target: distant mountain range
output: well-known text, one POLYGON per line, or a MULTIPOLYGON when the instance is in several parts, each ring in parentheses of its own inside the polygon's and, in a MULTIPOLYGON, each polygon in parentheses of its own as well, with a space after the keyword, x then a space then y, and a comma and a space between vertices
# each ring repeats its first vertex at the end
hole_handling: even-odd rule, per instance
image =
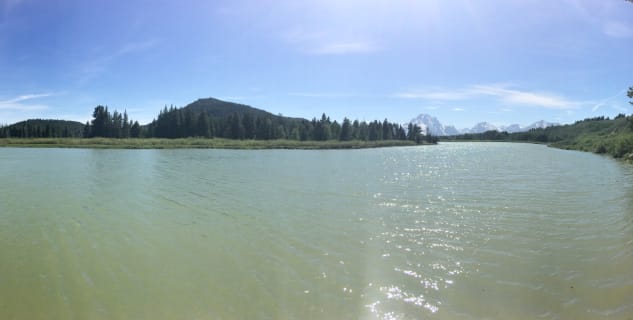
POLYGON ((478 123, 471 128, 458 129, 451 125, 444 125, 436 118, 427 114, 421 114, 414 118, 409 122, 420 126, 422 129, 422 133, 428 131, 431 135, 438 136, 449 136, 470 133, 482 133, 488 131, 495 130, 501 132, 505 131, 509 133, 522 132, 537 128, 547 128, 547 127, 559 125, 558 123, 553 123, 542 120, 531 124, 527 126, 522 126, 518 124, 513 124, 506 126, 496 126, 488 122, 482 122, 478 123))

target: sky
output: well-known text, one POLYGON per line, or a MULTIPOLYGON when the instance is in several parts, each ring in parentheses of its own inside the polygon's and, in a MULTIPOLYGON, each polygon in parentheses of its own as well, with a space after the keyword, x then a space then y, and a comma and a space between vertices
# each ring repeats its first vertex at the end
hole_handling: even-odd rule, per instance
POLYGON ((387 120, 404 123, 424 112, 436 117, 443 123, 465 128, 484 121, 499 125, 517 124, 526 125, 541 120, 566 124, 589 117, 633 113, 626 91, 633 83, 633 3, 622 0, 416 0, 287 0, 175 1, 152 0, 0 0, 0 125, 35 118, 89 121, 96 105, 104 105, 127 113, 142 124, 150 122, 165 105, 181 107, 198 99, 210 97, 246 104, 278 114, 311 119, 325 113, 333 119, 387 120))

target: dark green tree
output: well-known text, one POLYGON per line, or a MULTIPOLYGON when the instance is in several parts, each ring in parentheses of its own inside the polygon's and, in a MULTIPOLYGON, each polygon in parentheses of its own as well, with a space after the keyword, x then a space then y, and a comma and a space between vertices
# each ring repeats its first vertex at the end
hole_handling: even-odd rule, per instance
POLYGON ((197 130, 197 136, 208 138, 212 137, 211 136, 211 133, 209 117, 208 116, 205 112, 201 112, 198 117, 197 130))
POLYGON ((408 128, 407 135, 407 139, 412 141, 416 141, 416 143, 419 143, 422 134, 420 133, 422 132, 420 127, 419 126, 415 124, 409 123, 408 128))
POLYGON ((256 130, 255 121, 254 117, 250 114, 249 113, 245 113, 242 118, 242 122, 244 129, 244 137, 247 139, 254 139, 256 134, 256 130))
POLYGON ((393 138, 393 127, 391 123, 389 123, 387 119, 384 119, 382 126, 382 132, 383 130, 382 138, 385 140, 392 140, 393 138))
POLYGON ((123 125, 121 133, 121 137, 124 138, 130 138, 130 134, 131 124, 126 110, 124 110, 123 119, 123 125))
POLYGON ((344 118, 343 123, 341 127, 341 131, 340 138, 338 138, 342 141, 348 141, 352 139, 352 126, 351 122, 348 118, 344 118))
POLYGON ((100 105, 94 109, 93 114, 93 119, 91 125, 91 137, 105 137, 108 123, 107 108, 100 105))
POLYGON ((90 124, 87 120, 85 126, 84 124, 83 132, 83 136, 84 138, 88 138, 91 136, 90 125, 90 124))
POLYGON ((137 120, 132 125, 130 129, 130 137, 134 138, 138 138, 140 137, 141 129, 140 125, 137 120))

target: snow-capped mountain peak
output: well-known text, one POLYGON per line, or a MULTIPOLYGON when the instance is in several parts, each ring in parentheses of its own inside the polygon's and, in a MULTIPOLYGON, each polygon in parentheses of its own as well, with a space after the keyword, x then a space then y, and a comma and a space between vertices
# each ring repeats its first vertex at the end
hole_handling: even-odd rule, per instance
POLYGON ((488 122, 481 122, 470 128, 459 130, 451 125, 444 125, 436 118, 427 114, 421 114, 411 120, 410 123, 418 125, 422 129, 422 133, 428 132, 432 135, 437 136, 448 136, 466 133, 482 133, 487 131, 496 130, 500 132, 505 131, 509 133, 522 132, 537 128, 546 128, 552 126, 558 125, 557 123, 553 123, 541 120, 524 127, 518 124, 513 124, 506 126, 496 126, 488 122))
POLYGON ((480 122, 467 131, 469 132, 467 133, 482 133, 488 131, 499 130, 496 126, 490 123, 486 122, 480 122))

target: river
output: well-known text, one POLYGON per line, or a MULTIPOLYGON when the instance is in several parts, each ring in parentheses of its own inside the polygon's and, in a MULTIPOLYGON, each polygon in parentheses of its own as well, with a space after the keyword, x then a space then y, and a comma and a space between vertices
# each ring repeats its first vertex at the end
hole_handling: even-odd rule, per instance
POLYGON ((270 150, 121 150, 0 148, 0 319, 507 319, 630 319, 633 315, 633 167, 602 156, 527 144, 491 143, 445 143, 435 146, 332 151, 270 150))

